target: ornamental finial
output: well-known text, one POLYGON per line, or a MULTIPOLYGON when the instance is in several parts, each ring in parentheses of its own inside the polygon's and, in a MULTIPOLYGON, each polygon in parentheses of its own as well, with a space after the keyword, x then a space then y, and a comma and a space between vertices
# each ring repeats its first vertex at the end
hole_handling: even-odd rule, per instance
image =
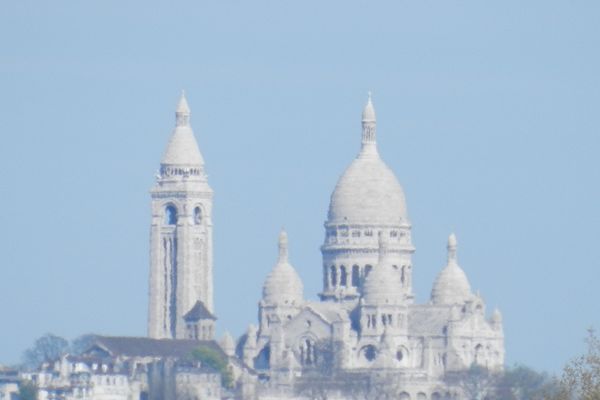
POLYGON ((284 228, 282 228, 279 235, 279 263, 284 263, 288 262, 288 237, 286 232, 284 228))
POLYGON ((374 107, 372 101, 372 94, 369 90, 368 95, 368 99, 367 103, 364 108, 362 114, 362 141, 363 149, 367 145, 374 145, 376 142, 376 117, 374 107))
POLYGON ((179 102, 176 111, 176 126, 189 126, 190 114, 190 109, 185 96, 185 92, 186 91, 182 90, 179 102))
POLYGON ((449 235, 447 248, 448 252, 448 263, 452 263, 450 262, 456 263, 457 261, 457 242, 456 235, 453 233, 449 235))

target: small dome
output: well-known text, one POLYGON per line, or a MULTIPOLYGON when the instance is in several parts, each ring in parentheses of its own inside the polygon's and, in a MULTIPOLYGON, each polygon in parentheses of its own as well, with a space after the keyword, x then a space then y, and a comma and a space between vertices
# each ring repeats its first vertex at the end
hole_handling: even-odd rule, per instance
POLYGON ((391 266, 388 257, 389 252, 388 247, 382 234, 379 239, 379 261, 377 266, 367 275, 363 289, 363 298, 365 304, 400 304, 404 300, 404 296, 402 292, 402 284, 399 273, 391 266))
POLYGON ((493 312, 491 317, 491 321, 495 323, 501 323, 502 321, 502 315, 500 311, 496 308, 495 308, 493 312))
POLYGON ((288 261, 288 245, 286 232, 282 230, 279 237, 279 258, 277 263, 267 278, 263 287, 263 299, 266 303, 283 305, 287 304, 292 305, 300 305, 303 301, 303 285, 301 280, 294 268, 288 261))
POLYGON ((461 304, 473 297, 468 279, 465 273, 457 263, 456 252, 456 238, 454 234, 449 236, 448 244, 448 263, 436 278, 431 294, 431 299, 434 304, 461 304))
POLYGON ((222 349, 225 353, 225 354, 229 356, 233 356, 235 353, 235 343, 233 338, 229 332, 225 332, 219 344, 222 349))
POLYGON ((179 102, 176 113, 176 126, 170 139, 162 159, 161 163, 167 165, 183 165, 192 166, 203 165, 204 161, 199 149, 198 145, 191 127, 189 123, 189 118, 190 114, 189 107, 184 95, 183 94, 179 102))

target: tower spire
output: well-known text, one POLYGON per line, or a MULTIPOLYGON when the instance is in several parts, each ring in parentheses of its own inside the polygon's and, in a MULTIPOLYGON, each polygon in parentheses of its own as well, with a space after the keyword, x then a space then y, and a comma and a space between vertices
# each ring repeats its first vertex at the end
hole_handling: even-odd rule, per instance
POLYGON ((366 144, 376 144, 376 117, 374 107, 372 101, 372 96, 370 90, 368 93, 368 99, 367 103, 364 108, 362 114, 362 142, 363 146, 366 144))
POLYGON ((190 126, 190 109, 185 96, 185 92, 183 89, 181 95, 176 111, 176 126, 186 126, 184 127, 190 126))

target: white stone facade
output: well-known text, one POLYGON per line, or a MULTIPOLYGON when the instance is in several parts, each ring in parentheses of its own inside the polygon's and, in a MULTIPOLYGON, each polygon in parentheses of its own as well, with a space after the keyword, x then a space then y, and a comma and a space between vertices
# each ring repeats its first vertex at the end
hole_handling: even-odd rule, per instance
POLYGON ((496 371, 504 366, 504 340, 501 316, 497 309, 488 319, 482 296, 472 293, 467 277, 458 264, 456 236, 450 235, 448 242, 448 261, 436 280, 428 304, 415 304, 412 288, 412 255, 415 250, 411 241, 411 229, 403 191, 395 176, 379 156, 376 143, 376 117, 370 97, 362 116, 362 145, 359 154, 342 175, 332 194, 325 229, 325 241, 321 248, 323 257, 323 288, 320 302, 303 301, 302 282, 288 260, 286 233, 280 234, 280 258, 265 283, 259 307, 259 327, 251 326, 242 338, 241 356, 246 363, 270 377, 264 394, 286 392, 290 395, 293 382, 314 371, 334 371, 351 374, 393 374, 392 380, 400 385, 394 392, 404 399, 437 399, 443 396, 460 397, 460 391, 456 386, 452 391, 446 377, 477 364, 496 371))
MULTIPOLYGON (((186 338, 191 335, 184 317, 199 300, 211 314, 213 310, 212 202, 213 193, 208 183, 204 168, 204 162, 190 125, 190 110, 183 94, 176 113, 176 126, 161 162, 160 171, 156 178, 156 185, 151 189, 152 205, 152 216, 150 242, 149 311, 148 322, 148 336, 154 338, 186 338)), ((203 339, 212 338, 204 335, 203 339)))
MULTIPOLYGON (((487 318, 483 297, 472 292, 468 279, 458 263, 456 237, 451 234, 448 240, 448 259, 433 285, 430 302, 415 305, 412 283, 412 256, 414 250, 404 191, 392 171, 381 158, 377 148, 375 111, 370 97, 362 115, 362 138, 360 153, 341 176, 331 196, 325 228, 325 238, 321 249, 323 286, 318 302, 305 300, 302 281, 289 261, 287 233, 280 232, 278 260, 265 282, 259 308, 258 326, 251 325, 236 345, 230 336, 223 337, 222 347, 228 356, 237 355, 247 370, 240 372, 245 399, 259 393, 261 398, 295 398, 303 379, 322 375, 342 377, 349 380, 380 379, 382 375, 395 384, 394 393, 402 399, 460 398, 460 389, 447 378, 476 365, 499 371, 504 366, 504 340, 501 314, 496 310, 487 318)), ((148 333, 151 338, 181 338, 210 340, 214 331, 212 280, 212 193, 204 172, 204 163, 189 123, 190 109, 183 96, 176 113, 177 124, 162 161, 156 185, 152 190, 150 297, 148 333)), ((344 398, 343 388, 330 387, 332 397, 344 398)))

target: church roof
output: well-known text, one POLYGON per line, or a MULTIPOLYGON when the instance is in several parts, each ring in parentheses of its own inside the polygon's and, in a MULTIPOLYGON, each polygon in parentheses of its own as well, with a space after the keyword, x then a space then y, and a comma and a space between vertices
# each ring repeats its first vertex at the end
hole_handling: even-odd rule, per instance
POLYGON ((406 201, 403 190, 393 172, 380 157, 376 148, 375 133, 375 113, 370 97, 363 113, 363 142, 361 150, 357 157, 344 172, 337 183, 331 197, 328 215, 328 223, 342 223, 365 224, 379 223, 388 224, 397 224, 407 221, 406 201))
POLYGON ((223 351, 216 341, 211 341, 180 339, 154 339, 143 337, 127 337, 105 336, 97 336, 92 346, 86 353, 91 353, 96 347, 106 352, 111 356, 140 357, 173 357, 178 358, 187 357, 192 351, 201 347, 205 347, 215 351, 224 356, 223 351))
POLYGON ((428 336, 437 334, 442 335, 444 334, 443 330, 450 320, 450 308, 446 307, 434 307, 427 305, 413 305, 410 309, 411 311, 408 316, 408 329, 411 335, 419 335, 428 336))
POLYGON ((200 151, 189 121, 190 115, 190 110, 183 92, 176 111, 176 126, 170 139, 162 159, 161 163, 165 165, 203 165, 204 161, 200 151))
POLYGON ((312 310, 316 313, 320 315, 324 320, 330 323, 337 322, 343 322, 349 320, 348 315, 345 309, 341 308, 339 304, 334 303, 318 302, 309 302, 306 307, 312 310))
POLYGON ((184 315, 183 317, 185 321, 197 321, 205 319, 217 320, 216 316, 215 316, 205 307, 204 303, 198 300, 189 312, 184 315))

